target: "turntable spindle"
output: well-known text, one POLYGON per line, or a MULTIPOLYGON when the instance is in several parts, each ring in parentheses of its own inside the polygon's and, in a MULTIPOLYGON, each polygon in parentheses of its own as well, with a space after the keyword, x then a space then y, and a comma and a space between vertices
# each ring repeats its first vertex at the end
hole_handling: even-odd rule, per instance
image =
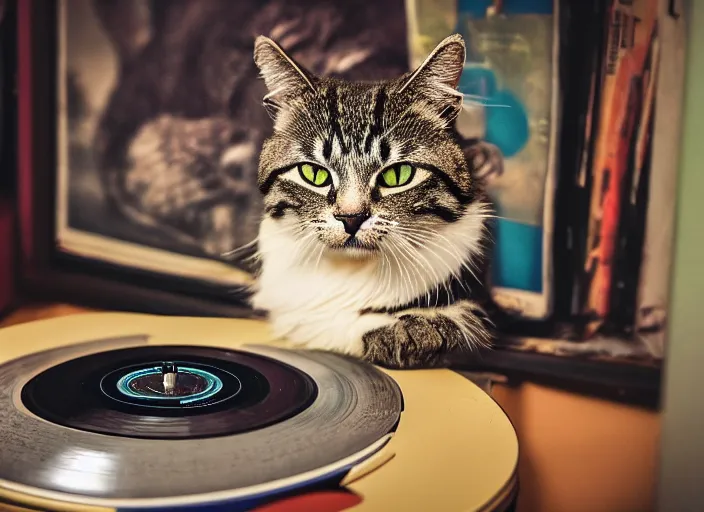
POLYGON ((162 366, 163 383, 164 391, 165 393, 170 395, 174 393, 176 386, 177 379, 178 375, 178 369, 176 365, 172 363, 164 363, 162 366))

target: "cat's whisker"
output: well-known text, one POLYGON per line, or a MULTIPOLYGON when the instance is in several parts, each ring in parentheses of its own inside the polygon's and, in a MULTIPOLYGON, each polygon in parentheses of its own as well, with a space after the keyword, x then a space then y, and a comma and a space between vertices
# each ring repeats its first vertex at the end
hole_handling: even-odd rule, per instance
MULTIPOLYGON (((405 289, 405 293, 407 296, 412 295, 411 293, 410 274, 408 274, 408 281, 403 274, 404 267, 396 255, 395 246, 393 239, 394 238, 388 237, 384 244, 388 247, 388 252, 392 257, 395 261, 397 266, 398 271, 405 289)), ((397 297, 397 302, 401 302, 401 297, 397 297)))
POLYGON ((465 257, 459 254, 449 251, 453 246, 446 237, 438 233, 425 230, 412 230, 408 228, 398 228, 405 231, 406 236, 415 238, 419 243, 428 243, 442 250, 468 271, 470 272, 475 279, 477 279, 476 275, 473 270, 469 267, 465 257), (442 238, 447 242, 447 246, 440 244, 433 239, 433 236, 437 236, 442 238))
POLYGON ((220 255, 221 258, 227 259, 244 250, 252 246, 256 245, 259 241, 259 237, 258 236, 246 244, 240 246, 228 251, 222 252, 220 255))
POLYGON ((299 233, 303 231, 306 224, 296 224, 298 225, 279 227, 277 230, 273 231, 267 235, 261 234, 258 236, 258 240, 262 241, 271 238, 278 237, 282 235, 294 233, 299 233))
POLYGON ((308 265, 315 255, 316 241, 317 237, 315 233, 311 233, 306 239, 305 254, 306 252, 305 260, 301 263, 304 267, 308 265))
POLYGON ((289 260, 293 262, 298 261, 299 254, 306 252, 311 241, 315 234, 314 232, 310 232, 305 234, 302 238, 298 239, 295 248, 294 253, 289 260))
POLYGON ((318 270, 319 267, 325 250, 324 246, 322 244, 318 244, 319 247, 318 256, 315 264, 313 269, 318 270))
MULTIPOLYGON (((399 237, 398 239, 401 244, 407 247, 406 251, 410 256, 409 260, 411 268, 415 268, 420 275, 420 270, 423 270, 432 274, 434 282, 438 283, 443 281, 442 277, 437 274, 435 270, 431 264, 419 251, 412 247, 406 239, 399 237), (421 264, 420 269, 416 269, 416 264, 415 266, 414 260, 418 258, 425 262, 425 265, 421 264)), ((421 278, 422 283, 422 275, 421 278)))
MULTIPOLYGON (((447 278, 443 278, 437 275, 434 268, 426 258, 416 249, 414 249, 414 253, 416 254, 418 258, 422 258, 427 264, 426 271, 430 270, 433 276, 435 284, 433 288, 435 292, 436 298, 435 303, 436 307, 440 299, 439 295, 440 293, 440 287, 442 286, 449 297, 454 300, 453 294, 451 292, 448 288, 447 282, 447 278)), ((451 276, 454 276, 454 274, 450 268, 446 265, 451 276)), ((430 293, 428 293, 429 298, 430 293)))
POLYGON ((388 256, 389 268, 389 289, 394 291, 394 302, 397 303, 401 301, 402 294, 405 293, 403 289, 397 289, 397 286, 394 286, 394 276, 398 284, 398 288, 402 288, 406 286, 406 276, 403 274, 401 262, 395 254, 393 241, 388 236, 381 245, 382 249, 382 252, 388 256))
POLYGON ((246 258, 245 259, 244 261, 250 263, 258 262, 262 260, 263 258, 263 254, 258 251, 246 258))
MULTIPOLYGON (((461 265, 464 268, 472 275, 474 279, 478 281, 478 278, 473 269, 469 266, 470 264, 467 257, 462 257, 462 255, 455 253, 454 255, 457 260, 461 265)), ((433 235, 441 238, 447 242, 447 246, 444 246, 438 243, 431 239, 428 240, 428 243, 432 243, 434 245, 447 251, 449 247, 453 247, 450 241, 443 235, 438 233, 428 232, 428 234, 432 237, 433 235)))
MULTIPOLYGON (((437 233, 431 232, 427 232, 427 235, 424 235, 418 230, 398 226, 396 229, 406 235, 411 240, 415 241, 420 247, 425 243, 429 243, 441 249, 459 264, 464 264, 464 258, 459 254, 450 252, 448 248, 438 243, 431 237, 437 233)), ((457 277, 452 269, 449 269, 453 277, 457 277)), ((448 247, 453 247, 450 243, 448 247)), ((467 270, 471 272, 471 268, 467 270)))
POLYGON ((423 278, 413 258, 413 253, 408 251, 404 246, 406 242, 401 236, 394 240, 397 241, 397 248, 401 250, 401 254, 409 263, 408 268, 413 271, 414 283, 420 291, 423 287, 421 286, 417 286, 419 282, 422 284, 423 282, 423 278), (419 277, 420 281, 418 281, 419 277))
MULTIPOLYGON (((459 277, 454 269, 446 262, 441 258, 433 251, 429 249, 425 249, 433 256, 442 264, 447 271, 449 275, 447 276, 457 279, 459 277)), ((448 287, 448 283, 447 279, 442 279, 436 276, 434 278, 437 285, 436 289, 439 294, 439 287, 443 286, 446 292, 452 301, 454 301, 454 295, 448 287)), ((416 251, 419 257, 423 256, 417 251, 416 251)), ((429 268, 433 268, 429 262, 428 264, 429 268)), ((411 234, 406 236, 412 236, 411 234)))
POLYGON ((486 107, 499 107, 510 108, 512 105, 504 104, 490 104, 485 102, 490 99, 488 98, 490 97, 481 95, 468 93, 461 93, 461 95, 465 104, 469 104, 473 106, 486 107))
POLYGON ((262 248, 262 245, 269 240, 279 238, 284 235, 291 234, 296 235, 300 235, 304 231, 303 226, 299 225, 295 225, 279 229, 267 235, 260 234, 258 237, 259 246, 256 252, 252 257, 254 259, 262 259, 266 254, 262 248))
POLYGON ((266 255, 262 248, 262 245, 269 240, 278 238, 284 235, 291 234, 297 235, 303 232, 303 225, 295 225, 291 226, 280 227, 275 231, 266 235, 260 233, 257 238, 258 247, 254 254, 244 261, 255 261, 262 260, 266 255))
POLYGON ((481 95, 477 94, 467 93, 462 93, 463 98, 468 98, 473 99, 484 100, 488 99, 488 96, 481 95))
POLYGON ((512 106, 507 104, 498 104, 486 103, 470 101, 471 102, 466 102, 474 106, 482 107, 487 108, 512 108, 512 106))
POLYGON ((303 249, 302 251, 305 255, 305 259, 300 263, 304 266, 307 266, 308 262, 313 254, 311 250, 315 248, 315 241, 317 237, 317 233, 314 231, 308 231, 305 235, 301 240, 301 242, 303 245, 303 249))
POLYGON ((385 263, 384 272, 387 278, 379 281, 383 283, 386 283, 383 289, 387 290, 391 288, 392 281, 391 268, 391 263, 386 253, 382 251, 383 258, 385 263))
MULTIPOLYGON (((439 286, 444 286, 449 296, 453 294, 447 288, 446 280, 441 277, 427 258, 409 243, 409 241, 403 237, 397 237, 400 247, 409 255, 408 259, 410 264, 410 268, 413 269, 420 279, 421 283, 424 281, 421 273, 422 270, 431 274, 436 285, 428 289, 426 292, 428 303, 430 303, 430 294, 435 291, 435 304, 439 303, 439 286), (418 259, 422 260, 425 264, 417 265, 418 259)), ((451 269, 448 268, 452 274, 451 269)))

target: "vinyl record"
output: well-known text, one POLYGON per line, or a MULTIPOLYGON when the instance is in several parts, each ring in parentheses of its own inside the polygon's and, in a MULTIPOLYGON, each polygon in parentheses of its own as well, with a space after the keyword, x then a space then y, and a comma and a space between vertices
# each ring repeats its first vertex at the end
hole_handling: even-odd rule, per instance
POLYGON ((324 500, 331 509, 410 510, 503 510, 515 495, 517 444, 512 427, 497 405, 471 382, 450 370, 391 372, 338 354, 297 349, 271 337, 263 321, 183 318, 127 314, 89 314, 0 329, 0 502, 42 510, 118 510, 241 511, 296 503, 305 510, 324 500))
POLYGON ((108 341, 113 346, 132 347, 104 350, 101 342, 92 343, 88 352, 77 357, 70 357, 75 348, 61 348, 27 356, 0 367, 0 430, 4 449, 0 453, 0 474, 4 479, 53 492, 69 492, 104 499, 152 499, 211 493, 231 493, 319 470, 371 448, 393 430, 401 412, 401 394, 393 381, 373 367, 331 354, 278 349, 269 347, 247 347, 250 353, 185 346, 145 347, 141 338, 125 338, 108 341), (119 389, 120 378, 154 366, 160 356, 196 367, 213 369, 207 373, 222 382, 222 388, 200 407, 170 407, 137 402, 119 389), (45 466, 47 471, 37 472, 35 468, 45 466), (239 379, 235 385, 227 376, 239 379))

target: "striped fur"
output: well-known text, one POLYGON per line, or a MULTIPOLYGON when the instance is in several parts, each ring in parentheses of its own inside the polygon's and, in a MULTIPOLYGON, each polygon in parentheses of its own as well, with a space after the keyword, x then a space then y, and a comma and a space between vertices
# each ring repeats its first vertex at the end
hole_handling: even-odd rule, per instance
POLYGON ((265 203, 258 243, 261 270, 253 297, 253 306, 267 311, 275 333, 305 347, 332 350, 360 357, 390 367, 411 367, 435 364, 447 350, 471 349, 488 344, 489 336, 474 304, 467 300, 453 301, 445 306, 431 307, 430 297, 470 267, 480 254, 488 211, 477 190, 468 163, 454 133, 454 122, 461 108, 462 97, 456 89, 465 59, 464 41, 457 35, 445 39, 417 70, 385 82, 351 82, 315 75, 297 65, 272 39, 257 38, 254 57, 269 91, 263 102, 274 123, 273 135, 263 144, 257 181, 265 203), (399 169, 402 164, 413 170, 410 180, 401 186, 386 187, 380 173, 392 167, 399 169), (309 182, 300 170, 303 163, 330 174, 322 187, 309 182), (357 232, 347 230, 347 218, 357 219, 357 232))

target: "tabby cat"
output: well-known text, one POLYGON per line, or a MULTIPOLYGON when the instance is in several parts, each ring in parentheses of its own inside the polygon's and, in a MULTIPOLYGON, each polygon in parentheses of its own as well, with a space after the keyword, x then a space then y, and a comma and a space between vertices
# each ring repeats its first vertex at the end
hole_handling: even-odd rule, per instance
POLYGON ((261 267, 252 299, 254 307, 267 311, 274 333, 306 348, 336 351, 394 369, 436 365, 449 351, 478 349, 489 344, 490 338, 480 307, 469 299, 453 300, 444 305, 433 304, 432 297, 471 267, 481 254, 490 207, 481 194, 453 128, 464 99, 457 89, 465 60, 465 43, 459 35, 444 39, 418 68, 390 81, 358 82, 315 75, 292 59, 275 41, 261 35, 255 42, 254 59, 268 90, 262 104, 273 120, 273 134, 263 143, 258 170, 258 185, 264 200, 264 216, 259 228, 258 251, 261 267))

